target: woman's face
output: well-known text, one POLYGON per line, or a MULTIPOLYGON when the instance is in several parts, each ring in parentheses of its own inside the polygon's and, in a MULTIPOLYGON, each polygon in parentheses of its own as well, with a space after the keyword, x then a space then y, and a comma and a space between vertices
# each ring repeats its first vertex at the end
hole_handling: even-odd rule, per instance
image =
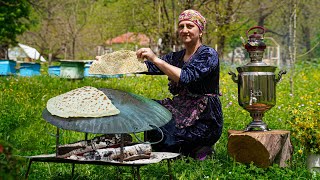
POLYGON ((178 26, 179 36, 181 40, 184 44, 195 43, 197 43, 199 41, 201 32, 196 24, 190 21, 181 21, 178 26))

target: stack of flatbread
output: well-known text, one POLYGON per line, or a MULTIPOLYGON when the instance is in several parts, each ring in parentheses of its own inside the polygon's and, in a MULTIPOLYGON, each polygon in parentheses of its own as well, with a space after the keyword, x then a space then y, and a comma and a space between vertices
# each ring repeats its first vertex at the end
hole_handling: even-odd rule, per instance
POLYGON ((90 65, 89 73, 92 74, 108 75, 123 74, 135 73, 142 72, 147 72, 148 70, 146 66, 143 62, 143 60, 138 59, 135 52, 134 51, 126 50, 120 50, 112 53, 104 54, 106 55, 101 56, 99 60, 93 62, 91 66, 90 65))
POLYGON ((81 88, 75 89, 66 93, 59 95, 48 100, 47 105, 47 110, 53 115, 65 118, 72 117, 100 117, 116 115, 121 112, 114 106, 109 98, 101 91, 96 88, 90 86, 86 86, 81 88))

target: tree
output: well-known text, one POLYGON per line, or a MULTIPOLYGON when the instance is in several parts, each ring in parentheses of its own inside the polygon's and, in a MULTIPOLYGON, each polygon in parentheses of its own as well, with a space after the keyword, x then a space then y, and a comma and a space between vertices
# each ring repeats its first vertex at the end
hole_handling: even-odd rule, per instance
POLYGON ((17 43, 16 39, 17 35, 21 34, 26 31, 29 27, 30 23, 29 19, 30 9, 30 5, 27 0, 0 0, 0 59, 7 59, 8 57, 8 49, 10 45, 13 45, 17 43))
MULTIPOLYGON (((35 47, 41 51, 40 53, 44 55, 52 54, 53 58, 62 58, 81 59, 95 56, 94 50, 97 46, 101 46, 105 45, 106 40, 128 32, 143 33, 147 35, 151 40, 150 48, 157 50, 158 41, 162 39, 161 53, 166 53, 173 50, 179 50, 182 45, 179 41, 177 30, 178 16, 183 10, 192 8, 201 12, 208 22, 205 31, 203 39, 203 43, 216 48, 222 61, 225 53, 241 45, 240 37, 245 35, 246 30, 253 26, 261 25, 267 28, 267 36, 271 36, 281 44, 283 52, 281 56, 283 60, 290 59, 289 54, 289 23, 290 5, 289 1, 281 0, 169 0, 141 0, 139 1, 119 0, 29 0, 37 11, 38 20, 40 25, 25 33, 20 40, 35 47)), ((310 18, 320 16, 320 11, 317 10, 317 0, 300 0, 297 4, 297 34, 296 38, 297 50, 297 58, 301 55, 313 57, 317 54, 311 52, 318 52, 315 47, 319 45, 319 40, 314 37, 320 34, 320 27, 319 18, 310 18)), ((121 48, 132 48, 126 44, 121 48)))
POLYGON ((176 26, 176 22, 177 2, 173 0, 154 0, 148 3, 136 1, 132 7, 134 10, 134 17, 133 21, 136 22, 134 29, 137 32, 142 32, 151 37, 151 47, 160 54, 168 52, 173 50, 173 46, 177 44, 176 26), (158 42, 162 41, 161 42, 161 46, 157 46, 158 42))
MULTIPOLYGON (((289 49, 291 39, 290 34, 290 22, 292 19, 292 1, 278 0, 277 1, 271 0, 250 0, 245 6, 247 17, 255 21, 257 25, 263 26, 267 28, 268 36, 274 37, 282 46, 281 58, 286 64, 289 59, 291 59, 289 49)), ((320 11, 317 10, 318 2, 317 0, 298 0, 296 10, 297 21, 296 30, 296 40, 297 58, 301 57, 306 60, 312 59, 316 55, 312 53, 317 49, 313 47, 318 44, 316 37, 319 32, 320 24, 320 18, 312 18, 320 16, 320 11)))
POLYGON ((240 32, 246 27, 246 23, 248 23, 248 18, 241 18, 241 11, 245 2, 244 0, 213 0, 205 3, 205 7, 204 11, 207 19, 208 19, 208 25, 207 29, 208 39, 209 44, 214 45, 211 43, 214 43, 217 49, 220 58, 223 59, 226 50, 227 42, 231 40, 229 39, 236 36, 238 36, 240 40, 240 32))
POLYGON ((318 10, 319 2, 320 1, 314 0, 303 0, 297 2, 297 59, 309 61, 319 56, 316 55, 316 49, 319 49, 319 46, 318 46, 320 42, 318 38, 316 38, 319 33, 320 23, 320 18, 316 18, 320 16, 320 11, 318 10))
POLYGON ((291 0, 290 2, 292 7, 290 16, 289 33, 289 40, 290 38, 289 47, 289 52, 291 65, 290 84, 290 90, 293 97, 294 93, 294 78, 293 78, 295 71, 296 53, 296 35, 297 13, 297 0, 291 0))
MULTIPOLYGON (((88 23, 88 17, 92 14, 95 3, 89 0, 57 0, 53 1, 49 0, 31 0, 34 10, 33 13, 33 17, 39 21, 39 26, 31 29, 18 39, 22 41, 27 42, 40 50, 41 54, 48 57, 50 53, 52 59, 74 59, 81 58, 82 52, 86 52, 88 48, 82 44, 87 44, 81 40, 82 36, 85 36, 86 26, 88 23)), ((96 39, 90 38, 91 42, 96 39)))
POLYGON ((30 0, 33 10, 30 16, 34 21, 37 21, 37 26, 32 27, 22 35, 17 38, 22 42, 28 44, 34 47, 39 50, 40 54, 48 57, 50 53, 52 58, 55 59, 60 55, 64 53, 64 47, 66 46, 68 39, 66 33, 61 25, 63 24, 62 19, 57 17, 58 14, 61 14, 60 10, 64 8, 64 0, 57 0, 53 1, 45 0, 30 0))
POLYGON ((65 29, 67 33, 67 37, 71 38, 70 39, 70 43, 69 45, 70 49, 71 59, 75 59, 76 55, 77 42, 79 38, 80 35, 81 37, 81 31, 83 30, 87 23, 87 18, 90 14, 90 8, 88 7, 92 3, 89 3, 84 0, 73 0, 75 1, 66 4, 65 11, 67 18, 65 24, 65 29))

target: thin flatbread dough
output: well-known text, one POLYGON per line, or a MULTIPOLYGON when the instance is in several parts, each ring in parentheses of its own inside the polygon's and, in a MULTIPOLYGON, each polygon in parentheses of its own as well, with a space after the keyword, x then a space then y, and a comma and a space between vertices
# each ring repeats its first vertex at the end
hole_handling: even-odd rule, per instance
POLYGON ((94 87, 86 86, 81 88, 75 89, 66 93, 59 95, 48 100, 47 105, 47 110, 53 115, 65 118, 72 117, 100 117, 116 115, 121 112, 114 106, 109 98, 101 91, 94 87))
POLYGON ((138 59, 135 52, 134 51, 126 50, 121 50, 106 54, 102 56, 101 56, 99 60, 93 62, 89 69, 89 73, 92 74, 108 75, 123 74, 135 73, 142 72, 147 72, 148 70, 146 66, 143 61, 143 60, 138 59))

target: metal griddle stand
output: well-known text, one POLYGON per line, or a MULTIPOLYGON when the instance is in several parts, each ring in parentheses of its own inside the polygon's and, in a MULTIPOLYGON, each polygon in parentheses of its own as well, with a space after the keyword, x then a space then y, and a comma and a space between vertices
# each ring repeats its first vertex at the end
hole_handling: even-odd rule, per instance
POLYGON ((124 144, 123 135, 127 133, 133 133, 142 132, 156 128, 164 125, 171 120, 171 113, 161 105, 154 101, 138 95, 112 89, 100 89, 110 98, 113 103, 120 111, 119 115, 99 118, 61 118, 56 116, 52 116, 48 110, 44 109, 42 115, 45 120, 51 124, 57 127, 56 134, 56 153, 54 154, 33 156, 26 156, 29 160, 28 168, 25 177, 27 180, 32 163, 33 162, 44 162, 67 163, 72 163, 72 178, 74 174, 75 163, 76 164, 112 165, 117 167, 122 166, 131 166, 133 178, 140 180, 140 167, 142 166, 159 162, 165 159, 167 159, 169 179, 173 179, 171 169, 170 160, 179 156, 181 154, 175 153, 157 152, 151 152, 158 155, 162 153, 162 159, 156 161, 151 163, 134 163, 134 161, 128 162, 123 162, 124 156, 123 152, 124 148, 124 144), (120 134, 121 139, 120 142, 120 161, 117 163, 107 161, 87 160, 78 160, 59 158, 57 157, 59 153, 58 151, 60 134, 60 129, 71 130, 85 133, 85 140, 88 141, 88 133, 99 134, 120 134))

